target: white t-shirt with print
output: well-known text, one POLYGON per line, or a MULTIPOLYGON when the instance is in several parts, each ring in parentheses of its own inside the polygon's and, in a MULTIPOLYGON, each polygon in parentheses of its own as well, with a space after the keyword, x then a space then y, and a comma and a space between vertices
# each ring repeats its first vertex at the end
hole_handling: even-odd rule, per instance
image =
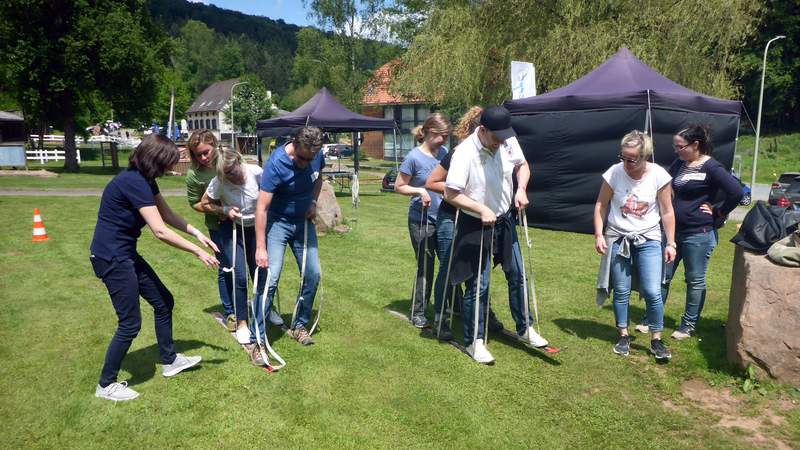
POLYGON ((254 216, 256 208, 256 204, 259 194, 259 187, 263 170, 259 166, 251 164, 243 164, 245 171, 245 182, 241 185, 237 185, 227 181, 220 183, 219 178, 215 177, 211 180, 207 189, 208 196, 213 200, 220 200, 223 206, 238 207, 243 217, 236 221, 248 227, 254 226, 255 222, 254 216))
MULTIPOLYGON (((483 147, 476 130, 456 148, 452 156, 451 162, 446 181, 446 187, 459 191, 471 199, 490 208, 497 215, 503 214, 510 209, 513 199, 513 173, 515 168, 525 162, 525 158, 516 137, 509 138, 493 153, 483 147)), ((468 210, 463 212, 480 219, 480 215, 468 210)))
MULTIPOLYGON (((657 195, 659 190, 671 181, 670 174, 659 165, 648 162, 646 171, 641 180, 634 180, 625 172, 622 161, 612 166, 602 175, 613 191, 608 214, 608 224, 622 232, 627 233, 643 231, 657 226, 661 219, 657 195)), ((658 228, 644 236, 652 240, 661 240, 661 232, 658 228)))

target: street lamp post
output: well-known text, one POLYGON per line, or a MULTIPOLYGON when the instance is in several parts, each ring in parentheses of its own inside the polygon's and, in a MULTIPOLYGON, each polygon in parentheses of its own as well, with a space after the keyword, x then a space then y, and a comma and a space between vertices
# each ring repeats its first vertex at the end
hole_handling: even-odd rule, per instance
POLYGON ((236 150, 235 133, 234 111, 234 107, 233 96, 234 88, 240 85, 249 83, 247 81, 243 81, 239 82, 233 84, 231 88, 230 101, 230 111, 231 133, 231 144, 233 149, 236 150))
POLYGON ((755 145, 751 178, 751 189, 755 188, 756 175, 757 169, 757 161, 759 148, 760 132, 762 111, 764 87, 765 80, 766 62, 767 54, 770 44, 774 41, 787 37, 783 35, 779 35, 768 41, 765 47, 762 68, 762 76, 760 90, 759 105, 757 119, 757 123, 755 141, 755 145))

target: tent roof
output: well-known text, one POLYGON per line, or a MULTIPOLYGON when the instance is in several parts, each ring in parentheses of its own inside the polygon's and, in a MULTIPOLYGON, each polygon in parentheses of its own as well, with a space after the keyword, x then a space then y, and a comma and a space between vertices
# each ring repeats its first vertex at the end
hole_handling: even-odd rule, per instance
POLYGON ((384 130, 391 130, 395 128, 394 120, 364 116, 353 112, 344 107, 324 86, 310 99, 294 111, 280 117, 258 121, 257 128, 259 136, 279 136, 291 134, 294 129, 307 125, 316 126, 326 131, 340 132, 353 131, 384 130))
POLYGON ((702 112, 739 115, 741 110, 740 102, 716 98, 693 91, 678 84, 662 75, 635 57, 627 48, 623 47, 614 55, 588 74, 572 83, 543 95, 508 101, 504 104, 514 116, 543 112, 636 108, 649 105, 654 108, 677 109, 702 112))

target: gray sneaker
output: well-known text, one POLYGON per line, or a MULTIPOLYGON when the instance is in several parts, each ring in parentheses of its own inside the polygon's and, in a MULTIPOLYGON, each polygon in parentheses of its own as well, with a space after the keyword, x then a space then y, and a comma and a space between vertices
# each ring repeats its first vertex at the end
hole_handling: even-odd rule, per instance
POLYGON ((449 341, 453 340, 453 334, 446 320, 441 323, 441 328, 439 333, 438 338, 441 341, 449 341))
POLYGON ((627 336, 621 336, 618 342, 613 346, 613 352, 619 355, 624 356, 628 356, 630 349, 630 340, 631 340, 630 336, 626 335, 627 336))
POLYGON ((423 316, 416 316, 411 318, 411 322, 414 327, 419 328, 424 328, 429 325, 428 324, 428 320, 423 316))
POLYGON ((695 331, 690 326, 686 325, 681 325, 678 329, 674 331, 671 335, 672 338, 678 340, 682 340, 690 338, 695 335, 695 331))
POLYGON ((260 346, 256 343, 251 343, 248 347, 248 349, 251 360, 252 363, 257 366, 264 366, 268 364, 268 361, 263 358, 262 355, 268 358, 266 349, 263 343, 260 346))
POLYGON ((198 356, 186 356, 178 352, 174 361, 170 364, 164 364, 162 374, 166 377, 171 377, 176 375, 182 371, 194 366, 201 361, 202 357, 198 356))
POLYGON ((110 384, 104 388, 98 384, 96 387, 95 396, 97 397, 115 401, 123 401, 132 400, 138 397, 139 393, 133 390, 127 386, 127 381, 117 382, 110 384))

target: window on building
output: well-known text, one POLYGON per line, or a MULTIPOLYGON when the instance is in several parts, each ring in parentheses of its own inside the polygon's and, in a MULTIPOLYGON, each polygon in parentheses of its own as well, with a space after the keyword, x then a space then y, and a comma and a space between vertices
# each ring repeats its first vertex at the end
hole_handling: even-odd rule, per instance
POLYGON ((212 127, 210 128, 215 129, 217 128, 217 124, 216 119, 212 119, 212 127))

